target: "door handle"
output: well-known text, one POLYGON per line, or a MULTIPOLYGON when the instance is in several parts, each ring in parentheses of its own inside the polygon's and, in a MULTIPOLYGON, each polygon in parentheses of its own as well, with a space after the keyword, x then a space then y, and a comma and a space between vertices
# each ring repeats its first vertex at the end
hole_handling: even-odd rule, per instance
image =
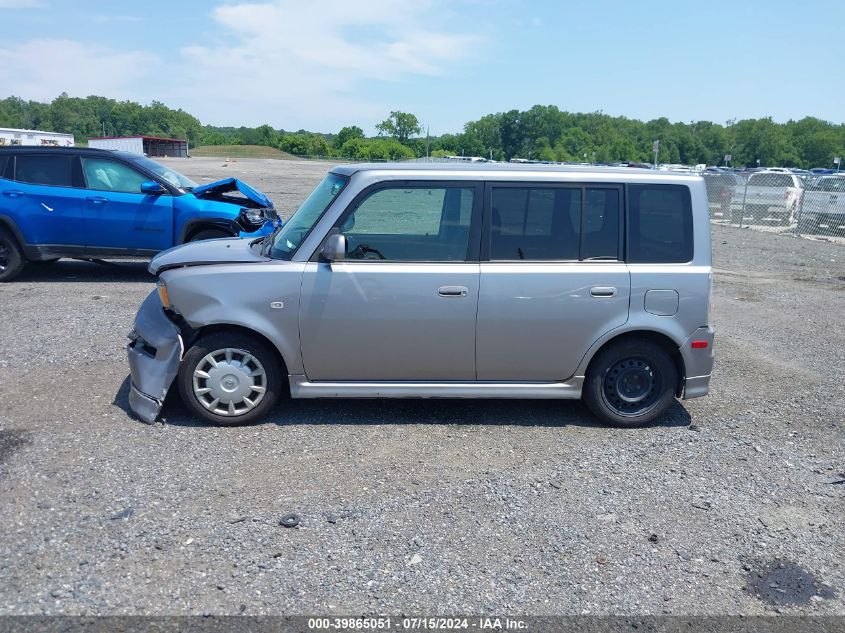
POLYGON ((87 197, 86 200, 94 204, 104 204, 110 201, 106 198, 101 196, 93 196, 91 197, 87 197))
POLYGON ((603 286, 598 286, 590 288, 590 295, 593 297, 603 298, 608 298, 616 296, 617 290, 615 287, 603 286))
POLYGON ((464 286, 443 286, 438 289, 438 294, 443 297, 466 297, 468 293, 468 288, 464 286))
POLYGON ((4 196, 15 198, 23 196, 25 194, 21 191, 17 190, 7 190, 2 192, 4 196))

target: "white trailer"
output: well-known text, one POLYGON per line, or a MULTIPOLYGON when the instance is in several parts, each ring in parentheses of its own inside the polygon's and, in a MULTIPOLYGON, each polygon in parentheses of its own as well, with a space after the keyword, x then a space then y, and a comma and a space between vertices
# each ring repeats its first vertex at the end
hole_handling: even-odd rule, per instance
POLYGON ((47 147, 51 146, 70 147, 74 146, 74 135, 68 134, 36 130, 31 130, 8 128, 0 128, 0 146, 43 146, 47 147))
POLYGON ((142 156, 145 154, 142 135, 135 137, 117 137, 95 138, 90 138, 87 145, 92 148, 123 151, 137 154, 142 156))
POLYGON ((123 151, 151 157, 182 157, 187 158, 189 154, 188 141, 181 139, 167 138, 148 136, 129 136, 125 137, 107 137, 89 138, 88 147, 102 149, 123 151))

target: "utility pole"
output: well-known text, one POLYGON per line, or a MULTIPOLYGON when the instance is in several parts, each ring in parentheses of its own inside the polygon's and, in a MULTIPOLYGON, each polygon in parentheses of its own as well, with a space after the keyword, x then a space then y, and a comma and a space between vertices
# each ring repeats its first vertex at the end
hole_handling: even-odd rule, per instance
POLYGON ((654 169, 657 169, 658 164, 659 146, 660 141, 658 139, 653 142, 652 150, 653 148, 654 156, 654 169))
POLYGON ((426 129, 426 157, 429 158, 430 156, 430 142, 429 127, 427 124, 426 129))

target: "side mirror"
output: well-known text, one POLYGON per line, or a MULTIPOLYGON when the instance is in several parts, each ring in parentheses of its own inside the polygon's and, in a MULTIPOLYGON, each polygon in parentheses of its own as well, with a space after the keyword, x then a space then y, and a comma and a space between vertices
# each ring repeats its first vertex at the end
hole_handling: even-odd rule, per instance
POLYGON ((346 259, 347 244, 345 235, 334 233, 326 239, 321 250, 321 255, 324 260, 330 262, 340 261, 346 259))
POLYGON ((165 193, 166 189, 159 183, 155 181, 146 181, 141 184, 140 189, 141 193, 152 195, 159 195, 165 193))

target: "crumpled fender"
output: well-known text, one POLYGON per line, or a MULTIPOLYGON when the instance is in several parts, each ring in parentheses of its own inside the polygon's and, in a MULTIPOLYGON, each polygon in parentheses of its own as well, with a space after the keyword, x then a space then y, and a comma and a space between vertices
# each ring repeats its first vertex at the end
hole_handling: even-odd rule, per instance
POLYGON ((130 408, 144 422, 153 423, 160 413, 165 397, 177 374, 184 349, 184 345, 178 328, 164 313, 157 291, 153 291, 142 303, 136 316, 127 351, 131 377, 129 400, 130 408))

